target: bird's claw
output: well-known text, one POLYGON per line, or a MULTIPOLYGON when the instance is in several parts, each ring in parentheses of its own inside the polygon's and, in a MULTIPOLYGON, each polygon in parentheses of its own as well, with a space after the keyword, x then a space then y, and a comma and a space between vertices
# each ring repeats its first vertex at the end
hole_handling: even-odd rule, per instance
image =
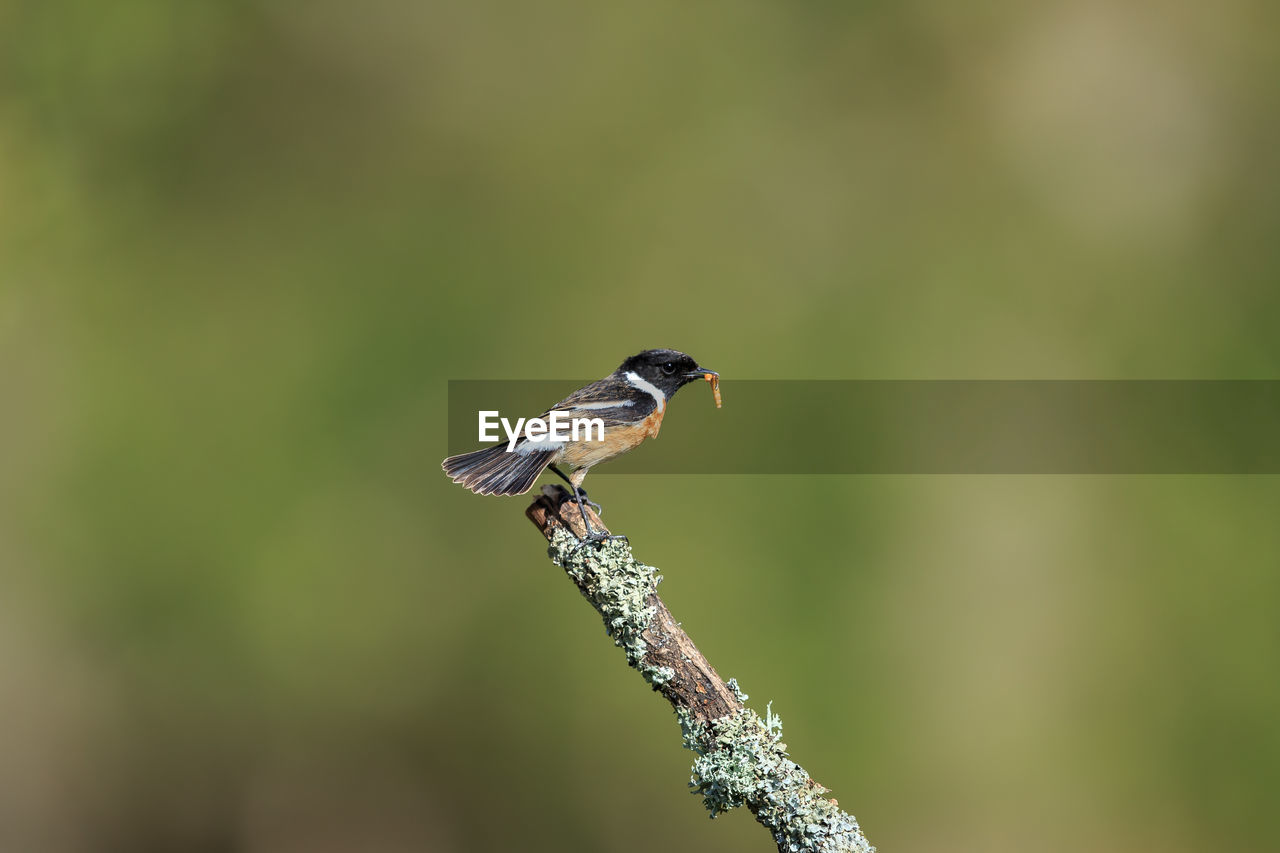
POLYGON ((600 531, 590 531, 585 537, 581 538, 576 546, 570 551, 570 555, 576 554, 583 546, 589 543, 599 545, 610 541, 621 540, 629 543, 629 539, 625 535, 617 534, 611 534, 600 531))
POLYGON ((602 516, 602 507, 597 503, 589 499, 587 493, 578 486, 575 499, 589 507, 595 512, 597 516, 602 516))

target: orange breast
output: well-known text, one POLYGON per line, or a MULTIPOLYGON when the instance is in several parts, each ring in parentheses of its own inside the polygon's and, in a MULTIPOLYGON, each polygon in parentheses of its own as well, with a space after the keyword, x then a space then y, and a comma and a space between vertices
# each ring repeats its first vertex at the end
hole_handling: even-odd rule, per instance
POLYGON ((626 426, 614 426, 606 429, 603 441, 582 441, 565 446, 562 457, 565 462, 575 468, 592 466, 602 463, 636 447, 647 438, 657 436, 663 419, 664 409, 658 409, 643 420, 635 424, 626 426))
POLYGON ((642 422, 645 429, 645 437, 657 437, 661 426, 665 410, 665 406, 660 406, 642 422))

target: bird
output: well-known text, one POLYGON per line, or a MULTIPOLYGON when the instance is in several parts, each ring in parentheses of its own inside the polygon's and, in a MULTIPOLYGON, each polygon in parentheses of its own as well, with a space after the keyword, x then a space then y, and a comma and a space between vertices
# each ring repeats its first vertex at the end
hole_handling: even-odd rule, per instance
POLYGON ((582 484, 588 472, 595 466, 619 456, 658 434, 670 399, 684 385, 701 379, 711 383, 719 406, 718 372, 700 366, 691 356, 673 349, 648 349, 628 358, 612 373, 573 392, 542 414, 543 421, 554 413, 565 419, 599 419, 603 424, 603 433, 590 431, 560 442, 550 435, 539 441, 531 440, 527 433, 510 445, 504 443, 444 459, 441 466, 448 477, 479 495, 520 495, 527 492, 547 468, 571 485, 590 542, 621 538, 594 531, 585 513, 584 502, 599 511, 599 506, 588 500, 582 484))

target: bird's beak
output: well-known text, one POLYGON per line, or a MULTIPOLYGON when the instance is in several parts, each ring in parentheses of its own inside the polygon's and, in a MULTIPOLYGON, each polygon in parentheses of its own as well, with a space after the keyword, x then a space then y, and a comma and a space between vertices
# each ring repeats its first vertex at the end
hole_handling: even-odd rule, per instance
POLYGON ((698 378, 703 379, 709 383, 712 389, 715 403, 717 408, 721 408, 721 396, 719 388, 719 374, 713 371, 703 368, 699 368, 697 372, 693 372, 686 374, 688 381, 692 381, 698 378))

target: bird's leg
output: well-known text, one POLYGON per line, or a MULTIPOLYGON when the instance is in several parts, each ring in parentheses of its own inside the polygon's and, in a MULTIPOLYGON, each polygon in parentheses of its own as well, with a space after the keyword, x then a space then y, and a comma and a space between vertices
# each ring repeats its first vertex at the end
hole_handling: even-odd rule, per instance
POLYGON ((591 505, 596 512, 600 512, 599 506, 586 499, 585 490, 575 483, 554 465, 550 465, 549 468, 568 483, 573 489, 573 497, 579 508, 586 532, 586 537, 581 540, 571 553, 575 553, 588 541, 598 543, 620 539, 624 541, 629 541, 625 535, 616 535, 594 530, 586 514, 584 504, 591 505))
POLYGON ((588 507, 589 505, 597 515, 602 515, 602 509, 599 504, 589 500, 586 491, 579 486, 574 484, 570 477, 565 475, 556 465, 553 464, 548 466, 550 470, 570 485, 573 490, 575 499, 581 505, 584 501, 588 507))

